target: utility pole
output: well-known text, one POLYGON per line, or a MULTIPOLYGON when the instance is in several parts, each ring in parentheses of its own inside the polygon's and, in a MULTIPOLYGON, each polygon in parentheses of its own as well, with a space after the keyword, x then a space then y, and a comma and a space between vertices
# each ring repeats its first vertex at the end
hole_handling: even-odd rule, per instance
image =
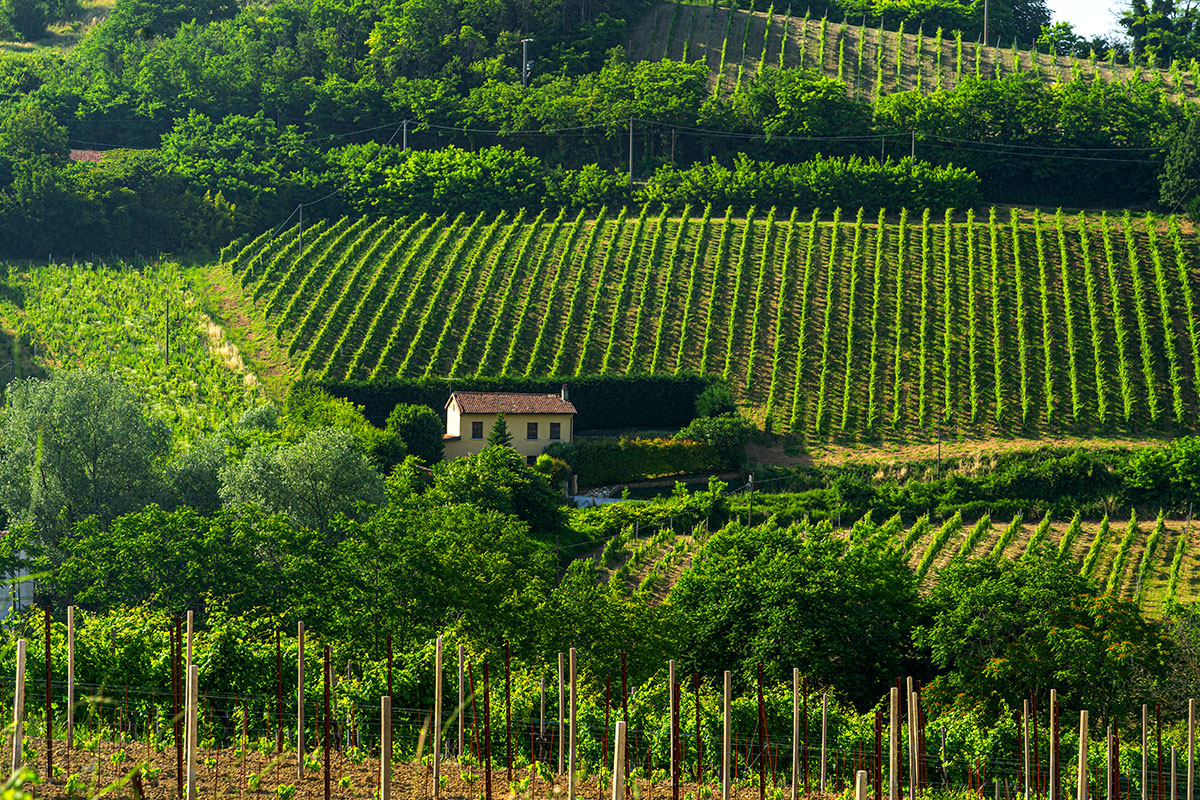
POLYGON ((408 146, 407 142, 408 132, 408 124, 409 120, 407 119, 402 122, 402 151, 407 153, 408 146))
POLYGON ((983 34, 983 39, 985 46, 988 42, 989 12, 989 0, 984 0, 983 34))
POLYGON ((915 163, 915 130, 910 131, 911 137, 911 158, 915 163))
POLYGON ((531 66, 527 56, 527 44, 534 40, 530 38, 524 38, 521 40, 522 50, 522 59, 521 72, 522 86, 526 88, 531 71, 531 66))
POLYGON ((629 177, 628 181, 631 188, 633 184, 633 119, 632 116, 629 120, 629 177))

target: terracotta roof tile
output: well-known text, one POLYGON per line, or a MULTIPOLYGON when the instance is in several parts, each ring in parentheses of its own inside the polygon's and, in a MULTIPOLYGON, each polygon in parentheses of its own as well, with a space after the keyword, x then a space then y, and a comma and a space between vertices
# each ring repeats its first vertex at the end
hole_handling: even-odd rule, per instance
POLYGON ((456 400, 461 413, 470 414, 493 414, 502 412, 506 414, 577 414, 576 410, 572 403, 565 400, 558 394, 497 393, 489 392, 453 392, 447 406, 456 400))

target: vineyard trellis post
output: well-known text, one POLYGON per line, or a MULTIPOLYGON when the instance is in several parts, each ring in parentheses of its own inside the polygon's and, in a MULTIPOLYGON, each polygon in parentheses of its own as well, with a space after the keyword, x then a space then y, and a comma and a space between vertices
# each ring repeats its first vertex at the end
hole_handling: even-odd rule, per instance
POLYGON ((1113 743, 1112 726, 1111 724, 1106 728, 1105 745, 1105 794, 1106 798, 1112 798, 1113 780, 1113 743))
POLYGON ((668 680, 669 726, 668 744, 670 757, 669 762, 669 775, 675 776, 676 726, 678 710, 676 703, 675 684, 675 675, 676 661, 672 658, 668 663, 668 680))
POLYGON ((1029 722, 1030 703, 1028 699, 1023 700, 1022 719, 1023 756, 1024 800, 1030 800, 1030 759, 1029 722))
POLYGON ((438 636, 436 640, 435 647, 435 656, 433 734, 432 752, 433 756, 433 796, 436 798, 440 797, 440 770, 441 748, 442 694, 442 637, 438 636))
MULTIPOLYGON (((304 705, 304 676, 305 654, 304 622, 298 620, 297 627, 297 642, 298 646, 297 659, 297 716, 296 720, 297 730, 297 778, 303 778, 303 766, 305 747, 304 705)), ((390 700, 387 708, 390 708, 390 700)), ((390 719, 389 715, 386 719, 390 719)))
POLYGON ((826 787, 827 733, 828 735, 828 693, 822 695, 821 743, 820 750, 819 781, 819 791, 824 795, 826 787))
POLYGON ((1148 745, 1149 715, 1148 704, 1142 704, 1142 731, 1141 746, 1142 766, 1141 789, 1142 800, 1149 800, 1149 768, 1148 745))
POLYGON ((867 800, 867 772, 863 770, 856 771, 855 790, 855 796, 856 800, 867 800))
POLYGON ((558 656, 558 703, 556 709, 556 719, 558 749, 557 768, 557 773, 561 775, 564 771, 563 712, 565 703, 564 690, 564 655, 560 652, 558 656))
POLYGON ((279 627, 275 628, 276 668, 277 689, 276 702, 276 754, 282 754, 283 750, 283 700, 281 644, 279 627))
POLYGON ((511 717, 511 678, 510 655, 510 643, 506 640, 504 644, 505 668, 505 707, 506 729, 506 781, 511 784, 512 778, 513 747, 511 717))
POLYGON ((731 744, 731 672, 727 669, 723 675, 723 705, 722 770, 722 800, 730 800, 731 794, 730 754, 731 744))
POLYGON ((900 710, 899 687, 891 687, 889 694, 889 800, 899 800, 900 738, 899 716, 900 710))
POLYGON ((68 606, 67 611, 67 695, 66 702, 67 724, 67 771, 70 775, 70 760, 74 739, 74 682, 75 678, 74 667, 74 606, 68 606))
POLYGON ((45 732, 46 754, 46 781, 52 784, 54 775, 53 768, 53 753, 51 691, 51 655, 50 626, 51 620, 50 607, 44 607, 45 690, 45 732))
POLYGON ((792 753, 791 800, 797 800, 798 794, 799 762, 800 714, 800 677, 798 668, 793 668, 793 728, 792 753))
POLYGON ((624 754, 626 739, 626 722, 619 719, 616 723, 616 729, 614 747, 614 759, 612 779, 612 800, 624 800, 625 790, 625 761, 624 754))
POLYGON ((10 772, 16 772, 21 764, 23 727, 24 717, 24 700, 26 643, 25 639, 19 639, 17 645, 13 721, 13 730, 10 772))
POLYGON ((331 792, 330 769, 330 703, 331 661, 330 647, 327 643, 324 647, 323 671, 324 693, 323 720, 323 742, 322 740, 324 767, 324 800, 329 800, 331 792))
POLYGON ((1088 710, 1080 710, 1080 715, 1077 772, 1077 800, 1088 800, 1088 774, 1087 765, 1088 743, 1088 710))
POLYGON ((391 717, 391 697, 385 694, 381 699, 380 792, 379 796, 380 800, 390 800, 391 792, 391 762, 392 746, 390 721, 391 717))
POLYGON ((1170 761, 1170 800, 1177 800, 1177 746, 1171 746, 1170 761))
POLYGON ((186 703, 187 707, 186 738, 187 800, 196 800, 198 795, 197 779, 198 775, 196 767, 197 757, 197 716, 198 694, 198 667, 190 664, 187 675, 187 690, 186 703))
MULTIPOLYGON (((909 774, 910 794, 911 800, 916 800, 919 790, 918 737, 917 706, 917 697, 916 692, 909 688, 908 695, 908 728, 909 750, 909 774)), ((912 678, 909 678, 909 687, 911 687, 912 678)))
POLYGON ((193 651, 193 635, 194 613, 192 610, 188 610, 186 616, 186 655, 184 680, 189 673, 192 665, 193 651))
POLYGON ((1057 791, 1058 787, 1058 764, 1057 689, 1051 689, 1050 696, 1049 719, 1048 770, 1049 790, 1050 800, 1059 800, 1057 791))
POLYGON ((622 650, 621 657, 622 685, 622 711, 623 717, 626 727, 626 738, 625 743, 622 748, 623 753, 622 757, 624 766, 624 781, 628 782, 629 761, 627 749, 629 718, 628 706, 627 669, 626 652, 622 650))
POLYGON ((1186 800, 1193 800, 1194 794, 1194 765, 1195 743, 1195 698, 1189 698, 1188 703, 1187 753, 1187 777, 1186 800))
MULTIPOLYGON (((462 762, 464 745, 464 711, 465 707, 464 684, 464 672, 465 650, 464 645, 459 644, 457 649, 458 663, 458 694, 457 717, 457 746, 456 755, 460 763, 462 762)), ((544 718, 544 678, 542 684, 542 715, 544 718)), ((541 731, 544 733, 544 723, 541 731)))
POLYGON ((577 737, 576 714, 577 693, 576 650, 573 646, 569 651, 570 682, 569 731, 568 796, 568 800, 575 800, 576 780, 576 749, 577 737))
POLYGON ((764 739, 766 724, 766 717, 763 693, 762 674, 762 667, 761 662, 757 665, 758 702, 758 743, 759 765, 759 794, 760 800, 765 800, 765 778, 767 762, 769 757, 768 752, 764 750, 764 739))

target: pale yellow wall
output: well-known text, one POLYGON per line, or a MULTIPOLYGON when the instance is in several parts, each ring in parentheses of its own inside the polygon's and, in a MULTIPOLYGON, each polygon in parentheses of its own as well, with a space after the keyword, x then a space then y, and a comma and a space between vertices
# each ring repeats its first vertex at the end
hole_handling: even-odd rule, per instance
MULTIPOLYGON (((523 456, 538 456, 553 442, 571 442, 573 437, 573 415, 565 414, 505 414, 506 423, 512 438, 512 447, 523 456), (549 440, 550 422, 561 422, 561 439, 549 440), (527 424, 531 422, 538 422, 538 440, 526 439, 527 424)), ((444 458, 448 460, 464 456, 477 454, 487 446, 487 438, 497 418, 496 414, 458 414, 452 403, 447 416, 447 433, 455 433, 455 424, 460 439, 445 441, 444 458), (483 438, 471 439, 472 424, 475 420, 483 422, 483 438)))

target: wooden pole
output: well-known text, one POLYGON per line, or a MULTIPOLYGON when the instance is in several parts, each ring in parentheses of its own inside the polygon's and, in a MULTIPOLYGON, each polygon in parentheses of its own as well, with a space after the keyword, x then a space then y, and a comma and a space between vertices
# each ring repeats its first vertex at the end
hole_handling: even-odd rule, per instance
POLYGON ((623 717, 626 727, 626 738, 623 748, 624 779, 627 786, 628 783, 628 776, 630 760, 628 756, 628 728, 629 724, 627 678, 626 652, 622 650, 621 657, 622 681, 622 709, 623 717))
POLYGON ((26 641, 22 639, 17 642, 17 650, 13 720, 14 730, 12 739, 10 772, 15 772, 21 767, 21 762, 23 735, 23 725, 25 717, 24 706, 26 641))
POLYGON ((1030 751, 1029 728, 1029 716, 1030 704, 1026 698, 1023 702, 1022 720, 1023 724, 1022 732, 1023 736, 1024 800, 1030 800, 1030 751))
MULTIPOLYGON (((915 691, 910 690, 908 694, 908 727, 909 749, 909 774, 910 796, 912 800, 916 800, 919 791, 918 784, 919 779, 918 752, 917 696, 915 691)), ((911 677, 908 683, 911 687, 911 677)))
POLYGON ((1113 742, 1112 725, 1107 726, 1105 742, 1105 780, 1104 795, 1107 800, 1111 800, 1113 793, 1113 742))
POLYGON ((1141 794, 1142 800, 1149 800, 1149 755, 1148 750, 1149 716, 1148 704, 1142 704, 1142 737, 1141 741, 1142 763, 1141 794))
POLYGON ((1177 800, 1177 746, 1172 746, 1170 756, 1170 800, 1177 800))
POLYGON ((576 756, 577 734, 576 716, 577 706, 577 673, 576 650, 573 646, 569 651, 570 684, 569 711, 569 752, 568 775, 568 800, 575 800, 576 782, 576 770, 577 760, 576 756))
POLYGON ((558 656, 558 703, 556 712, 557 716, 557 738, 558 746, 557 773, 561 775, 564 771, 565 754, 563 722, 565 701, 564 684, 564 654, 560 652, 558 656))
POLYGON ((177 618, 174 628, 173 635, 174 646, 172 659, 173 719, 173 727, 176 755, 177 796, 182 799, 184 782, 183 737, 183 675, 180 661, 183 656, 183 644, 182 621, 177 618))
MULTIPOLYGON (((303 621, 299 621, 297 625, 298 637, 297 676, 297 716, 296 720, 297 730, 297 778, 303 778, 305 743, 304 705, 305 634, 303 621)), ((390 715, 383 717, 383 725, 387 728, 390 715)), ((390 789, 390 775, 388 785, 390 789)), ((390 709, 390 701, 387 707, 390 709)))
POLYGON ((464 717, 465 701, 464 670, 465 652, 464 645, 459 644, 457 653, 458 657, 458 707, 457 716, 458 734, 456 755, 460 763, 462 762, 464 746, 464 717))
POLYGON ((821 745, 820 756, 819 786, 819 790, 823 795, 826 790, 826 770, 827 748, 828 718, 828 694, 823 694, 822 699, 821 745))
POLYGON ((900 780, 899 776, 900 764, 900 733, 899 716, 900 710, 899 687, 891 687, 889 695, 889 800, 899 800, 900 790, 900 780))
POLYGON ((74 606, 67 606, 67 773, 71 773, 71 749, 74 745, 74 606))
POLYGON ((435 798, 440 798, 441 735, 443 695, 442 678, 442 652, 443 642, 440 636, 436 638, 435 649, 434 701, 433 736, 433 794, 435 798))
POLYGON ((390 800, 391 796, 392 750, 391 727, 391 697, 384 694, 381 698, 381 736, 380 759, 380 800, 390 800))
POLYGON ((699 786, 703 781, 704 777, 703 762, 703 740, 701 734, 700 687, 700 678, 699 673, 694 673, 693 682, 695 709, 695 725, 696 747, 696 778, 699 791, 699 786))
POLYGON ((672 705, 675 711, 673 718, 671 739, 674 743, 674 749, 679 752, 673 752, 671 781, 672 787, 672 800, 679 800, 680 781, 682 770, 680 744, 680 721, 681 687, 679 683, 674 683, 671 688, 671 695, 672 705))
POLYGON ((324 648, 323 680, 324 684, 323 730, 324 768, 324 800, 330 800, 331 789, 330 770, 330 703, 331 659, 330 648, 327 643, 324 648))
POLYGON ((668 663, 668 724, 669 774, 672 780, 675 773, 676 746, 675 735, 677 712, 675 701, 676 696, 675 687, 676 683, 675 676, 676 661, 672 659, 668 663))
POLYGON ((184 678, 186 681, 186 676, 190 674, 190 669, 192 665, 193 655, 193 636, 194 614, 193 610, 188 610, 186 616, 186 658, 184 678))
POLYGON ((730 772, 731 758, 731 741, 732 737, 731 722, 731 672, 727 669, 723 674, 724 682, 723 710, 722 787, 722 800, 731 800, 731 776, 730 772))
POLYGON ((759 794, 760 800, 765 800, 765 782, 767 754, 764 748, 764 733, 766 725, 765 706, 763 694, 762 667, 761 661, 757 666, 758 712, 758 743, 759 765, 759 794))
POLYGON ((798 800, 798 794, 800 771, 800 716, 801 712, 800 703, 800 674, 798 668, 793 668, 793 729, 792 752, 791 800, 798 800))
POLYGON ((883 749, 882 745, 883 713, 881 708, 876 708, 874 730, 875 737, 874 748, 874 800, 882 800, 882 761, 883 749))
POLYGON ((1049 750, 1049 788, 1050 800, 1058 800, 1058 749, 1057 690, 1052 688, 1050 703, 1049 738, 1048 746, 1049 750))
POLYGON ((196 800, 198 793, 196 764, 197 760, 197 723, 198 687, 198 667, 194 664, 188 667, 187 696, 187 730, 186 739, 187 753, 186 757, 187 781, 187 800, 196 800))
POLYGON ((282 677, 282 667, 280 633, 277 627, 275 633, 277 685, 276 729, 276 753, 281 755, 283 743, 283 700, 282 677))
POLYGON ((614 747, 614 758, 612 778, 612 793, 611 800, 624 800, 625 792, 625 762, 624 753, 626 741, 626 723, 622 720, 617 720, 614 747))
POLYGON ((1193 800, 1194 794, 1194 765, 1195 743, 1195 698, 1189 698, 1188 703, 1187 755, 1186 774, 1187 778, 1186 793, 1186 800, 1193 800))
POLYGON ((485 780, 485 800, 491 800, 492 795, 491 784, 491 768, 492 764, 491 751, 490 706, 490 688, 489 665, 486 660, 483 665, 484 705, 484 734, 483 741, 485 780))
POLYGON ((1077 789, 1076 796, 1077 800, 1088 800, 1087 760, 1088 748, 1088 714, 1087 710, 1081 710, 1080 715, 1077 772, 1077 789))
POLYGON ((856 800, 867 800, 867 772, 863 770, 856 771, 855 792, 855 796, 856 800))
POLYGON ((506 780, 510 785, 512 782, 513 750, 511 715, 511 680, 510 645, 507 639, 504 644, 505 668, 505 708, 506 730, 506 780))
POLYGON ((47 605, 44 610, 45 652, 45 735, 46 757, 46 773, 45 780, 49 783, 53 783, 53 754, 51 672, 50 609, 47 605))

